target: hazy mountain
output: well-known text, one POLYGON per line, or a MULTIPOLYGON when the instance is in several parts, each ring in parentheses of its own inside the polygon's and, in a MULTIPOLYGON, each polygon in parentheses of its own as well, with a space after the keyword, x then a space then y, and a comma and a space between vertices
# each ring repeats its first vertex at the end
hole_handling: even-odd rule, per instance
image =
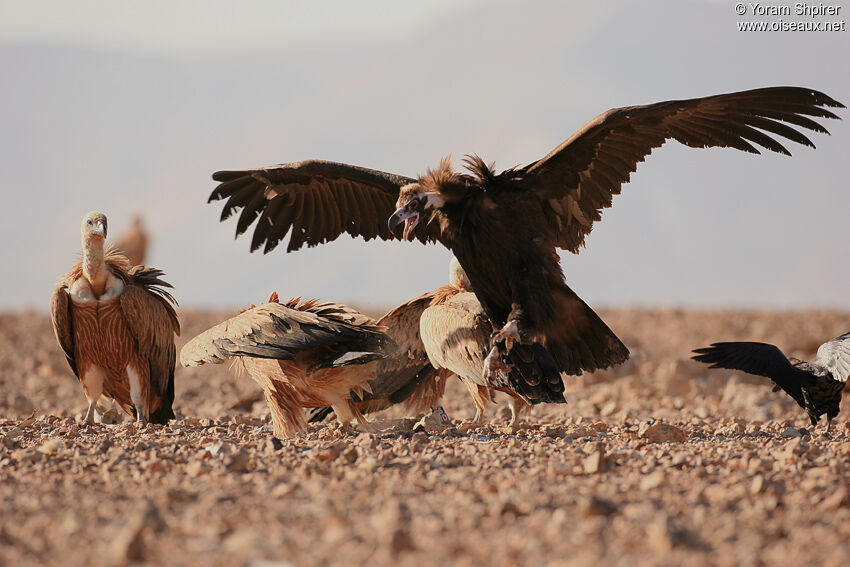
MULTIPOLYGON (((46 307, 55 277, 70 266, 79 247, 78 222, 86 211, 97 208, 107 213, 116 236, 135 211, 143 215, 154 236, 151 263, 166 270, 182 305, 243 305, 262 300, 271 292, 385 305, 397 303, 445 281, 449 253, 440 247, 347 240, 293 254, 248 255, 248 240, 232 241, 234 224, 218 225, 219 206, 205 205, 213 171, 318 157, 415 175, 447 154, 477 153, 503 167, 538 159, 598 113, 612 107, 781 84, 810 86, 850 103, 849 33, 740 33, 732 6, 725 3, 644 2, 583 5, 544 3, 474 8, 407 37, 354 42, 316 35, 313 41, 255 54, 188 58, 50 44, 0 44, 0 178, 4 199, 1 260, 7 271, 0 308, 46 307)), ((723 150, 697 151, 671 145, 655 151, 597 226, 581 256, 563 256, 569 283, 591 304, 656 303, 850 307, 847 222, 850 200, 844 175, 850 144, 849 123, 827 123, 834 136, 812 135, 818 150, 790 146, 794 157, 754 156, 723 150)))

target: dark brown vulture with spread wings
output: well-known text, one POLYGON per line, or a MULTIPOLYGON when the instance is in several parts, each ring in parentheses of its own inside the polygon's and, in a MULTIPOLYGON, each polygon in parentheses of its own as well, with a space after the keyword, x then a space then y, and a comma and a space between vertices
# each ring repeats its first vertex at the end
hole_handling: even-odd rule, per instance
POLYGON ((726 342, 714 343, 709 347, 694 350, 693 359, 708 364, 713 368, 733 369, 769 378, 775 383, 774 391, 781 389, 794 399, 799 406, 806 410, 812 425, 816 425, 822 415, 827 414, 826 434, 830 432, 831 422, 838 414, 843 391, 850 376, 850 333, 846 333, 823 344, 818 348, 815 360, 811 363, 788 358, 774 345, 756 342, 726 342))
POLYGON ((92 423, 97 402, 102 394, 113 399, 128 413, 139 420, 163 424, 173 418, 175 352, 174 337, 180 330, 172 296, 162 288, 173 287, 159 278, 164 274, 159 270, 139 266, 131 267, 127 259, 111 249, 103 250, 108 224, 104 214, 92 211, 83 218, 81 229, 83 259, 71 271, 61 277, 51 299, 51 311, 55 334, 73 371, 81 381, 89 406, 84 421, 92 423))
POLYGON ((355 420, 365 429, 372 429, 362 414, 411 398, 425 404, 431 403, 430 393, 438 382, 435 370, 430 366, 419 336, 418 325, 419 315, 428 302, 418 298, 395 309, 377 321, 339 303, 294 300, 281 304, 275 293, 269 302, 253 307, 197 336, 183 347, 179 358, 184 366, 221 363, 232 357, 263 388, 272 418, 275 436, 282 438, 306 430, 305 408, 332 408, 341 426, 355 420))
POLYGON ((578 252, 588 233, 637 166, 654 149, 672 138, 690 147, 728 147, 759 154, 758 147, 789 155, 779 138, 814 147, 800 129, 828 133, 814 118, 839 118, 828 109, 844 106, 823 93, 799 87, 771 87, 727 94, 614 109, 599 115, 549 154, 532 164, 496 173, 478 157, 467 158, 469 173, 453 172, 447 159, 419 180, 344 164, 321 161, 305 161, 254 170, 217 172, 213 177, 220 182, 209 200, 225 200, 222 220, 242 209, 237 224, 237 236, 257 221, 250 249, 270 251, 289 233, 288 251, 329 241, 346 232, 352 236, 415 239, 421 242, 438 241, 453 251, 468 275, 476 295, 497 332, 487 362, 487 377, 513 367, 512 388, 532 403, 557 400, 564 390, 560 373, 574 374, 605 368, 626 360, 629 351, 595 313, 566 285, 557 257, 557 248, 578 252), (392 230, 403 221, 405 226, 401 236, 392 230))

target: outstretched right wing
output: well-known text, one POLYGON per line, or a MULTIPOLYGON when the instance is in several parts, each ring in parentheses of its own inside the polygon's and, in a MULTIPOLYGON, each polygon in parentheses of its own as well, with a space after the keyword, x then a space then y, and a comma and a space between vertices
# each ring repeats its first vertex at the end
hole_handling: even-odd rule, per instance
MULTIPOLYGON (((400 188, 417 180, 412 178, 351 165, 321 160, 306 160, 258 169, 238 171, 220 171, 213 174, 213 179, 220 182, 209 198, 209 202, 227 199, 221 214, 222 222, 241 209, 236 230, 237 238, 256 220, 251 246, 252 252, 263 246, 264 253, 271 251, 289 234, 288 252, 300 249, 305 243, 310 247, 334 240, 344 232, 354 237, 361 236, 366 240, 377 238, 388 240, 400 238, 387 227, 387 219, 393 214, 400 188)), ((422 243, 435 241, 437 227, 423 225, 414 230, 414 236, 422 243)))
POLYGON ((710 368, 720 368, 736 370, 769 378, 795 400, 801 408, 806 408, 802 388, 812 386, 815 380, 806 373, 795 368, 779 348, 770 344, 755 342, 719 342, 705 348, 695 349, 693 359, 700 362, 710 364, 710 368))

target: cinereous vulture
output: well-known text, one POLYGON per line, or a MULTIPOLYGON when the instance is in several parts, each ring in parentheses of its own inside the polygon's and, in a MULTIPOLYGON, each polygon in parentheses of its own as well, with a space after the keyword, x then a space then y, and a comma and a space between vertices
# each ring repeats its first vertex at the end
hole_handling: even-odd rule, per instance
POLYGON ((759 154, 758 147, 789 155, 779 138, 813 147, 801 128, 823 133, 827 130, 812 118, 839 118, 828 109, 844 106, 823 93, 800 87, 772 87, 712 96, 613 109, 601 114, 540 160, 497 173, 479 157, 466 157, 468 173, 454 172, 448 159, 418 179, 335 162, 309 160, 250 170, 216 172, 212 177, 221 184, 211 193, 210 201, 225 200, 222 220, 241 209, 236 229, 237 237, 256 221, 250 249, 270 251, 289 233, 288 250, 321 244, 345 234, 370 238, 438 241, 452 251, 464 269, 496 333, 484 370, 487 379, 508 368, 512 388, 534 403, 558 400, 564 390, 561 373, 574 374, 606 368, 628 359, 628 349, 602 321, 566 284, 556 250, 579 251, 592 227, 638 165, 653 150, 672 138, 690 147, 728 147, 759 154), (401 234, 393 229, 403 223, 401 234))

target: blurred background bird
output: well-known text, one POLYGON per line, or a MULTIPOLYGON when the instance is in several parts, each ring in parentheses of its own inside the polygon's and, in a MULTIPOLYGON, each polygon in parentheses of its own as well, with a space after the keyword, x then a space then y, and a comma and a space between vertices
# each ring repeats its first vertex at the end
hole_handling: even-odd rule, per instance
POLYGON ((132 266, 144 265, 148 248, 149 238, 142 219, 140 215, 135 215, 132 219, 130 225, 120 236, 114 244, 116 251, 126 257, 132 266))

